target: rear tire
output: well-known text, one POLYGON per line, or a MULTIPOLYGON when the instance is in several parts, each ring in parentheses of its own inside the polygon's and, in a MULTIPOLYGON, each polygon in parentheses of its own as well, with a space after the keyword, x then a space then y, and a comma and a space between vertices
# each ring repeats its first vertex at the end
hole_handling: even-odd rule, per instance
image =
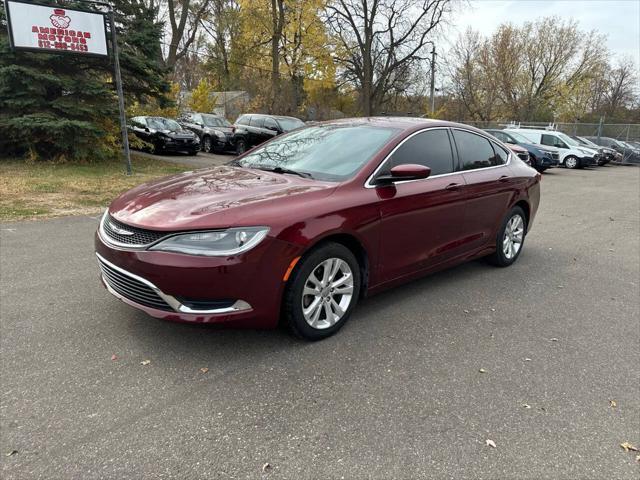
POLYGON ((518 258, 522 250, 527 231, 527 219, 525 213, 521 207, 516 206, 506 215, 498 232, 496 239, 496 251, 486 259, 492 264, 499 267, 506 267, 512 265, 518 258))
POLYGON ((348 320, 358 301, 361 283, 359 263, 353 253, 346 246, 336 243, 327 243, 313 250, 304 256, 295 267, 286 288, 283 304, 283 316, 288 327, 298 337, 313 341, 324 339, 336 333, 348 320))

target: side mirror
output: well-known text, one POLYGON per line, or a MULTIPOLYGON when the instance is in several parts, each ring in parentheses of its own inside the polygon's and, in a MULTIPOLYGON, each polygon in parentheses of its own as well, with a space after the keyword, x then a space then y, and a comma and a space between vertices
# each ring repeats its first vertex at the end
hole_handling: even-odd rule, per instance
POLYGON ((146 132, 150 132, 150 129, 148 127, 144 127, 144 131, 146 132))
POLYGON ((430 168, 426 166, 415 164, 401 164, 392 168, 389 175, 383 175, 376 178, 374 183, 383 185, 396 182, 409 180, 424 179, 430 176, 431 172, 430 168))
POLYGON ((265 128, 271 131, 273 131, 277 133, 281 133, 280 132, 279 128, 278 128, 274 126, 269 126, 265 127, 265 128))

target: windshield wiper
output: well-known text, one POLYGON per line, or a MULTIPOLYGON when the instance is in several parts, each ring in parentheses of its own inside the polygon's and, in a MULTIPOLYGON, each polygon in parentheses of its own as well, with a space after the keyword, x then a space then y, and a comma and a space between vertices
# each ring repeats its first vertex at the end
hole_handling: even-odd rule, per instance
POLYGON ((279 166, 274 168, 258 167, 249 167, 251 168, 255 168, 280 174, 292 174, 300 176, 300 177, 313 179, 313 177, 310 173, 292 170, 287 168, 284 168, 279 166))

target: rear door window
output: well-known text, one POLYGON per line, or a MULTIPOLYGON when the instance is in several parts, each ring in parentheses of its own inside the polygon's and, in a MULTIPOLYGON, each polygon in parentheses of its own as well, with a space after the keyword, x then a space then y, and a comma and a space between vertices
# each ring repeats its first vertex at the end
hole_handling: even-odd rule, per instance
POLYGON ((251 116, 247 115, 243 115, 237 119, 236 123, 239 124, 245 125, 249 125, 251 118, 251 116))
POLYGON ((453 135, 457 147, 461 168, 463 170, 470 170, 495 166, 501 164, 496 159, 496 154, 489 140, 479 135, 469 132, 461 130, 453 130, 453 135))
POLYGON ((508 158, 509 152, 508 152, 497 144, 493 142, 491 144, 494 149, 495 154, 494 159, 494 166, 507 164, 508 158))

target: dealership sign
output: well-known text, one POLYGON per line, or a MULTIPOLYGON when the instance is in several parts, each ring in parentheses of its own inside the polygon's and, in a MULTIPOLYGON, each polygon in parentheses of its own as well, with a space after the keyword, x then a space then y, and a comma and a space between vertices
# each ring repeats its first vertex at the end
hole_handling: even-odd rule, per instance
POLYGON ((70 52, 80 54, 104 56, 108 56, 105 17, 103 13, 93 13, 60 7, 40 5, 12 0, 6 0, 10 36, 12 48, 18 49, 40 51, 70 52))

